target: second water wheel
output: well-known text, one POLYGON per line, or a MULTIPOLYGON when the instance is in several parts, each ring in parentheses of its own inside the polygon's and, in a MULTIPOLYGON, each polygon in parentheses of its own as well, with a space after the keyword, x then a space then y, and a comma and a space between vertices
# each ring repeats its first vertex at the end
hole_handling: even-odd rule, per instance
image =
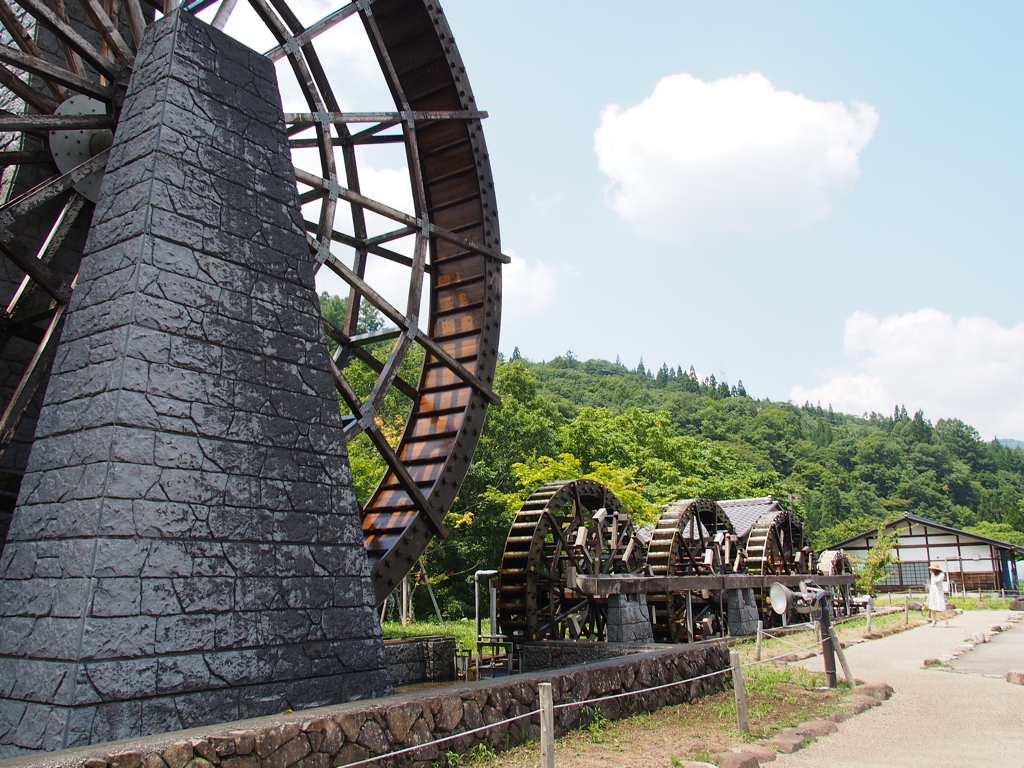
MULTIPOLYGON (((744 554, 729 518, 715 501, 708 499, 693 499, 668 504, 653 532, 647 556, 647 565, 652 576, 688 576, 725 574, 741 572, 744 566, 744 554)), ((656 641, 674 643, 691 642, 727 634, 727 620, 723 590, 694 590, 681 593, 652 594, 647 597, 656 641)))

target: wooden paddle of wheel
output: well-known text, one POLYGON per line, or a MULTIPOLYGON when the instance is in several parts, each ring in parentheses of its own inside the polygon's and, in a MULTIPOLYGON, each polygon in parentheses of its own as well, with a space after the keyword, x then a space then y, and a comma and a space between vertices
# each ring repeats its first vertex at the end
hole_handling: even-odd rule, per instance
POLYGON ((628 515, 617 498, 602 484, 588 480, 568 480, 545 484, 527 499, 513 521, 506 543, 500 574, 498 613, 501 633, 515 642, 561 639, 600 641, 606 637, 607 598, 592 598, 575 590, 575 576, 580 575, 639 573, 643 566, 642 547, 628 515))
MULTIPOLYGON (((658 521, 648 548, 647 564, 652 576, 710 575, 741 572, 743 568, 744 555, 729 518, 717 503, 709 499, 692 499, 669 504, 658 521)), ((687 592, 649 595, 648 599, 656 641, 675 643, 691 642, 724 635, 727 625, 723 590, 700 590, 687 592)))
MULTIPOLYGON (((851 561, 845 550, 827 550, 821 553, 817 565, 817 573, 827 576, 845 575, 854 573, 851 561)), ((834 616, 848 616, 853 614, 853 608, 851 598, 851 585, 831 586, 833 594, 832 607, 834 616)))
MULTIPOLYGON (((801 520, 791 511, 779 509, 765 513, 751 528, 746 544, 747 569, 749 573, 767 575, 814 574, 814 559, 810 539, 801 520)), ((758 593, 759 612, 766 627, 781 624, 781 617, 772 610, 768 597, 768 589, 760 589, 758 593)))

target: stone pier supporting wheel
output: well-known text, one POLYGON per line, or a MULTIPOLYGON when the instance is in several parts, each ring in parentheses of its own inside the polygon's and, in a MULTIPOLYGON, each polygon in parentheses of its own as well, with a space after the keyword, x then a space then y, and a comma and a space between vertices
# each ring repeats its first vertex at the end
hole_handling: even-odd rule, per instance
MULTIPOLYGON (((285 114, 312 260, 336 273, 348 286, 347 316, 341 326, 325 323, 326 333, 338 346, 331 363, 334 382, 348 415, 346 439, 366 434, 387 469, 363 509, 363 528, 378 603, 399 583, 435 535, 446 535, 441 521, 465 478, 493 392, 500 316, 502 256, 491 171, 477 107, 457 48, 439 5, 428 0, 375 0, 346 3, 319 19, 300 18, 307 8, 279 0, 194 0, 180 6, 231 34, 233 14, 254 12, 275 42, 266 55, 278 64, 278 80, 302 99, 304 111, 285 114), (327 70, 322 62, 332 58, 331 30, 342 24, 359 26, 374 51, 395 106, 389 111, 344 112, 334 89, 356 74, 327 70), (362 194, 358 164, 365 147, 383 144, 404 147, 413 210, 401 211, 362 194), (408 288, 401 303, 392 303, 371 283, 375 263, 405 270, 408 288), (397 438, 389 436, 379 416, 389 400, 405 407, 397 438), (358 326, 361 305, 373 305, 388 326, 366 334, 358 326), (390 222, 387 233, 370 236, 367 221, 390 222)), ((39 401, 59 342, 64 312, 73 290, 92 209, 138 45, 152 18, 179 5, 145 0, 0 0, 0 257, 0 410, 0 543, 26 465, 39 401)), ((210 212, 195 211, 197 229, 218 226, 210 212)))
MULTIPOLYGON (((729 518, 717 503, 709 499, 696 499, 670 503, 661 515, 652 535, 646 562, 652 576, 716 575, 743 572, 744 554, 729 518)), ((656 641, 675 643, 692 642, 726 634, 727 621, 724 594, 721 590, 702 590, 685 593, 655 594, 647 596, 656 641)))
MULTIPOLYGON (((765 513, 751 528, 746 545, 747 569, 749 573, 766 575, 814 574, 814 557, 810 540, 802 521, 793 513, 787 510, 780 509, 765 513)), ((766 626, 779 624, 782 620, 772 609, 768 600, 768 589, 758 590, 758 600, 760 615, 766 626)))
POLYGON ((500 631, 514 642, 546 640, 604 640, 606 636, 607 599, 592 598, 574 590, 575 575, 639 574, 643 569, 642 547, 628 515, 617 498, 602 484, 588 480, 568 480, 545 484, 528 498, 514 519, 507 539, 501 566, 498 610, 500 631))

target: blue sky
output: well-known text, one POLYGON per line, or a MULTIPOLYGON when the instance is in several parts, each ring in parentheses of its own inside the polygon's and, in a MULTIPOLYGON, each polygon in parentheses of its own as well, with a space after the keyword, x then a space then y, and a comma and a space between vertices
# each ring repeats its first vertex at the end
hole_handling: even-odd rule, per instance
MULTIPOLYGON (((563 2, 533 5, 451 0, 444 5, 480 107, 491 114, 484 124, 497 191, 503 250, 515 259, 506 271, 501 351, 543 361, 572 350, 580 359, 601 358, 657 368, 664 362, 743 384, 754 397, 827 403, 844 412, 890 411, 897 402, 932 419, 960 417, 986 437, 1024 438, 1024 319, 1018 295, 1021 287, 1024 54, 1019 43, 1024 7, 1016 4, 727 2, 563 2)), ((345 109, 389 109, 388 94, 355 17, 316 41, 345 109)), ((403 155, 393 147, 361 148, 360 174, 364 193, 407 211, 412 207, 403 155)), ((243 3, 227 29, 260 51, 272 44, 243 3)), ((308 24, 336 7, 336 0, 292 0, 308 24)), ((381 266, 371 282, 386 295, 402 296, 401 276, 381 266)), ((298 94, 283 87, 286 111, 304 109, 298 94)), ((337 293, 345 287, 323 269, 317 283, 337 293)))
MULTIPOLYGON (((497 188, 503 247, 519 262, 508 273, 502 348, 540 361, 573 350, 578 357, 690 366, 733 382, 741 378, 752 395, 781 400, 811 396, 857 413, 872 408, 889 412, 896 400, 933 418, 958 416, 977 426, 986 438, 1023 436, 1024 330, 1019 294, 1022 274, 1022 81, 1024 58, 1018 40, 1024 13, 1016 4, 651 2, 638 6, 596 2, 564 2, 535 6, 450 0, 444 5, 481 107, 490 112, 485 128, 497 188), (759 72, 776 91, 802 95, 808 105, 841 102, 849 116, 868 105, 877 113, 877 126, 855 156, 855 165, 822 189, 832 212, 773 231, 739 220, 711 231, 673 232, 693 194, 662 215, 660 235, 628 219, 615 209, 616 182, 600 168, 594 137, 608 104, 626 113, 651 96, 660 80, 685 73, 706 84, 759 72)), ((694 137, 656 107, 639 120, 645 152, 694 137)), ((656 179, 652 199, 675 184, 670 167, 656 179)), ((785 177, 799 150, 763 171, 785 177)), ((728 194, 746 191, 741 177, 718 203, 728 216, 728 194)), ((686 120, 701 122, 690 102, 675 105, 686 120)), ((708 181, 720 178, 713 164, 695 175, 708 181)), ((755 137, 763 115, 754 110, 748 119, 755 137)), ((683 166, 677 184, 692 184, 683 166)))

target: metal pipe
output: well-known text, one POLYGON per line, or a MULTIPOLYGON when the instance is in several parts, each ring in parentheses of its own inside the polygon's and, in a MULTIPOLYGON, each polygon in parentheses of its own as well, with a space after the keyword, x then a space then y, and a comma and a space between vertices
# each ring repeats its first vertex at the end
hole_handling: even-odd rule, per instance
POLYGON ((491 578, 489 581, 489 592, 490 624, 490 635, 492 639, 497 635, 497 579, 491 578))
POLYGON ((474 575, 474 592, 475 614, 475 623, 477 646, 477 663, 479 668, 481 661, 481 652, 480 648, 481 634, 480 599, 480 581, 481 577, 494 577, 498 575, 498 571, 494 570, 477 570, 474 575))

